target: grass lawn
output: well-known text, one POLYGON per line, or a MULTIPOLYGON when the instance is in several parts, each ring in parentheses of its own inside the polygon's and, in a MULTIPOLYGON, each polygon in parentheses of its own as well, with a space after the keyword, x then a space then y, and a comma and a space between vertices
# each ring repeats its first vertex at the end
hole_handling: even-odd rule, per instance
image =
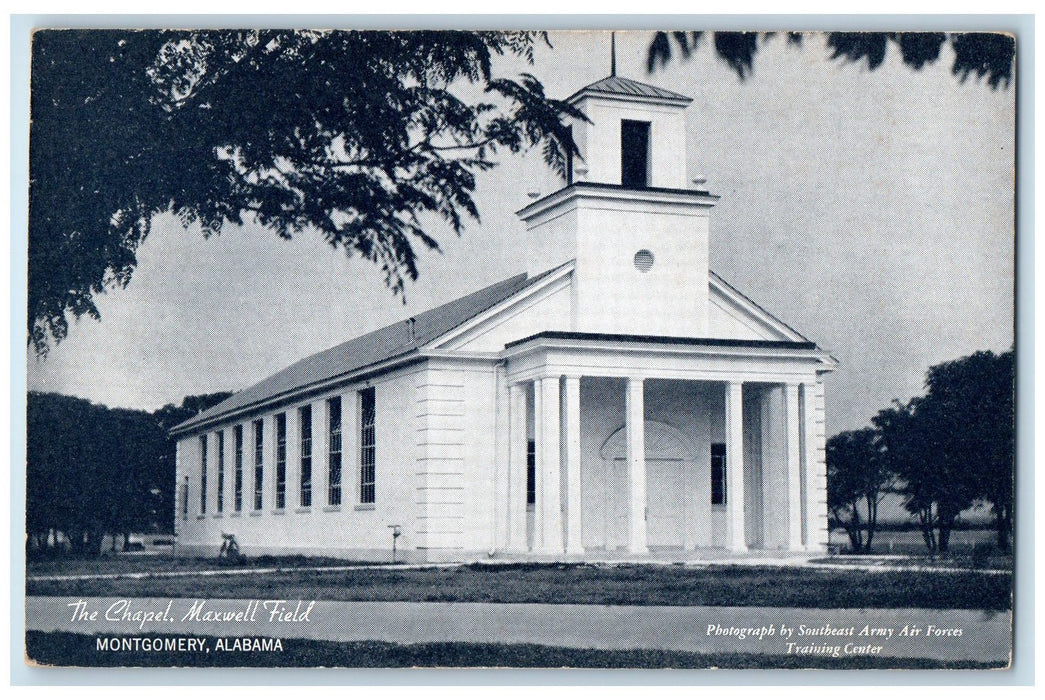
MULTIPOLYGON (((168 553, 146 554, 114 554, 106 553, 96 558, 61 557, 50 559, 32 560, 27 563, 27 574, 33 576, 56 575, 81 575, 135 573, 159 573, 210 570, 218 570, 225 568, 216 558, 172 556, 168 553)), ((324 557, 288 556, 260 556, 250 558, 243 564, 228 568, 271 568, 322 567, 366 564, 358 561, 324 557)))
MULTIPOLYGON (((995 543, 997 533, 991 529, 957 529, 952 532, 949 551, 945 554, 929 557, 920 531, 916 526, 902 529, 880 529, 875 533, 871 555, 864 555, 858 558, 872 558, 876 556, 904 556, 905 563, 939 567, 946 566, 965 568, 1013 569, 1013 554, 1000 552, 995 543)), ((841 547, 843 553, 848 553, 851 545, 848 537, 842 529, 835 529, 830 536, 830 542, 841 547)))
MULTIPOLYGON (((225 653, 187 652, 106 652, 96 650, 96 636, 70 633, 30 631, 26 636, 27 657, 41 665, 103 667, 110 666, 267 667, 398 668, 408 667, 501 668, 668 669, 809 669, 972 669, 1003 668, 1005 663, 959 662, 881 657, 856 657, 844 658, 726 653, 706 654, 673 651, 572 649, 528 644, 511 645, 446 642, 404 645, 384 642, 335 642, 289 639, 282 640, 283 651, 225 653)), ((208 636, 205 648, 214 649, 216 638, 208 636)), ((170 635, 147 635, 151 639, 170 635)))
POLYGON ((262 599, 275 597, 341 601, 412 601, 650 605, 762 606, 777 607, 854 608, 866 607, 1007 610, 1011 608, 1011 575, 974 572, 908 571, 868 572, 722 565, 705 568, 687 568, 682 566, 555 564, 524 563, 495 565, 476 564, 447 568, 405 569, 362 569, 343 572, 292 571, 192 577, 71 581, 28 581, 26 594, 38 596, 70 596, 232 598, 262 599))

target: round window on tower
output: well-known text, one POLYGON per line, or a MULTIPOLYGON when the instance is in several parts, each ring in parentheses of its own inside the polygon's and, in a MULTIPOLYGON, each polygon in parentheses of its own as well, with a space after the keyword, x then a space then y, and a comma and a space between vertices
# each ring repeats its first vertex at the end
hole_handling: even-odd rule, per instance
POLYGON ((654 256, 648 249, 642 249, 637 252, 634 257, 634 266, 641 272, 646 273, 653 267, 654 261, 654 256))

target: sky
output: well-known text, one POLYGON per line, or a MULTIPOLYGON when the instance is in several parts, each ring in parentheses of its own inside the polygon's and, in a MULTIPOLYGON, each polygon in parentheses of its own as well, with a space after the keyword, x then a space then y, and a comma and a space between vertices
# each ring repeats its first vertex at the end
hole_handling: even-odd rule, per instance
MULTIPOLYGON (((706 177, 708 190, 722 197, 711 213, 711 269, 832 354, 841 364, 827 379, 827 434, 863 427, 879 409, 921 393, 927 367, 981 350, 1005 351, 1013 345, 1015 88, 992 90, 984 83, 953 77, 949 47, 937 64, 917 72, 903 65, 893 47, 880 69, 829 60, 822 35, 810 35, 799 49, 777 38, 762 45, 751 75, 742 81, 704 45, 693 57, 649 74, 644 67, 650 32, 617 33, 618 74, 693 96, 688 112, 688 175, 706 177)), ((502 157, 500 167, 480 176, 476 194, 482 221, 469 223, 460 237, 435 222, 431 228, 443 251, 422 255, 420 279, 406 288, 406 305, 383 286, 383 274, 372 264, 344 256, 307 231, 288 242, 254 226, 228 227, 220 236, 204 239, 198 228, 184 229, 173 217, 160 216, 139 252, 139 265, 129 286, 97 299, 102 320, 81 319, 45 359, 27 356, 28 389, 75 395, 111 406, 153 409, 187 395, 245 388, 303 357, 513 275, 527 267, 521 224, 513 213, 529 202, 527 190, 549 191, 550 180, 538 154, 502 157)), ((598 32, 552 32, 552 48, 539 49, 533 66, 503 59, 494 68, 500 75, 535 74, 551 96, 564 97, 609 74, 609 34, 598 32)))

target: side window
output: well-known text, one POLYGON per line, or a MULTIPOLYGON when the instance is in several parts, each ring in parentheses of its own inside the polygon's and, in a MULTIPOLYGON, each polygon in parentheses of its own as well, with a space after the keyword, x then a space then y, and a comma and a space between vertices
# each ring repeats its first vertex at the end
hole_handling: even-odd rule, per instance
POLYGON ((342 412, 341 397, 336 397, 328 400, 327 404, 328 408, 328 505, 337 506, 341 504, 342 498, 342 421, 341 416, 342 412))
POLYGON ((217 467, 216 500, 216 509, 217 513, 222 513, 224 509, 224 481, 225 471, 224 454, 225 452, 224 431, 217 431, 217 467))
POLYGON ((263 506, 263 488, 264 478, 263 459, 264 461, 263 419, 253 421, 254 457, 254 510, 261 510, 263 506))
POLYGON ((208 445, 207 434, 199 436, 201 460, 200 464, 201 468, 200 489, 200 514, 206 514, 207 495, 208 445))
POLYGON ((276 448, 275 471, 275 509, 280 510, 284 509, 286 504, 286 413, 281 413, 276 416, 276 448))
POLYGON ((312 504, 312 413, 311 406, 304 406, 299 409, 300 445, 300 463, 299 506, 309 508, 312 504))
POLYGON ((534 440, 528 440, 527 449, 526 495, 526 501, 527 505, 535 505, 536 497, 536 445, 534 440))
POLYGON ((359 392, 360 404, 360 504, 375 504, 376 492, 376 400, 374 387, 370 387, 359 392))
POLYGON ((727 459, 726 458, 726 445, 723 443, 715 443, 711 445, 711 505, 726 505, 727 501, 726 480, 727 459))
POLYGON ((189 478, 187 475, 184 481, 181 485, 180 489, 181 493, 181 512, 183 521, 188 519, 189 505, 188 501, 189 495, 189 478))
POLYGON ((236 425, 233 430, 234 440, 234 511, 238 512, 242 511, 243 503, 243 480, 244 458, 244 448, 243 425, 236 425))

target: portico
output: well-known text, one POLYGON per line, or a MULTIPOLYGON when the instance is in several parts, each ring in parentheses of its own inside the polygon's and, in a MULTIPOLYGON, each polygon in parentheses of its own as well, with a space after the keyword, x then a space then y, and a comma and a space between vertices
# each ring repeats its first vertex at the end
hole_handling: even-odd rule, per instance
POLYGON ((506 374, 511 406, 506 539, 497 548, 506 553, 542 555, 578 554, 599 550, 644 554, 653 549, 723 548, 736 553, 752 548, 801 552, 822 550, 826 535, 819 524, 826 510, 823 480, 816 477, 817 367, 824 353, 807 342, 697 342, 693 339, 643 338, 576 333, 544 333, 509 345, 506 374), (714 474, 713 457, 724 458, 724 470, 714 474))

